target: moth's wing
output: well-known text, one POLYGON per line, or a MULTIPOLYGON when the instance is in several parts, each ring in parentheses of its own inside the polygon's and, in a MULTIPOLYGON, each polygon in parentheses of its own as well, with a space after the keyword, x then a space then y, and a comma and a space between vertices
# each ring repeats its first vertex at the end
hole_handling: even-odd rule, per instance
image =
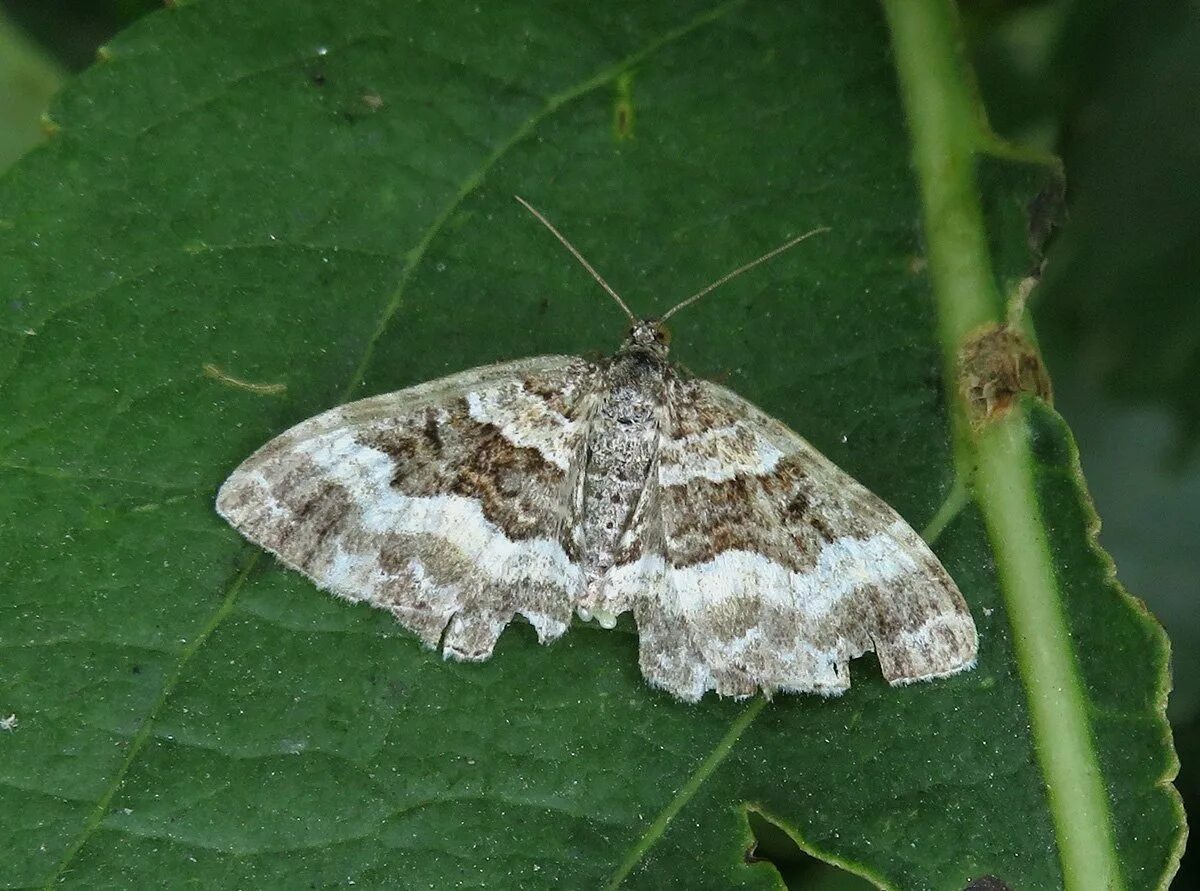
POLYGON ((519 612, 533 624, 542 643, 564 633, 583 580, 570 534, 569 501, 581 468, 594 366, 576 357, 547 356, 482 367, 403 390, 343 405, 299 424, 263 446, 231 475, 218 494, 217 511, 245 536, 336 595, 389 610, 428 645, 459 659, 487 659, 505 625, 519 612))
POLYGON ((675 383, 658 460, 665 584, 658 585, 662 608, 646 601, 636 611, 641 638, 643 671, 651 682, 687 699, 713 688, 724 695, 750 695, 757 689, 837 694, 850 687, 848 660, 875 650, 884 676, 893 685, 946 676, 973 666, 977 649, 976 629, 960 591, 925 542, 893 509, 838 468, 793 431, 727 389, 702 380, 675 383))

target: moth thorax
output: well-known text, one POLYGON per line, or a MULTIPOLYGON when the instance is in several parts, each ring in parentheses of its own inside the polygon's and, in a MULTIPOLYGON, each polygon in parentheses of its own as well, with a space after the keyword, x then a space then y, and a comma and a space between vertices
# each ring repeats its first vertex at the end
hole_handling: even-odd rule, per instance
POLYGON ((663 393, 663 376, 652 369, 658 365, 631 351, 617 357, 609 371, 606 392, 589 430, 588 457, 584 471, 581 522, 583 537, 583 565, 588 581, 588 590, 580 604, 590 610, 608 610, 617 606, 607 603, 598 584, 608 570, 626 561, 626 553, 641 548, 638 510, 657 448, 663 393))

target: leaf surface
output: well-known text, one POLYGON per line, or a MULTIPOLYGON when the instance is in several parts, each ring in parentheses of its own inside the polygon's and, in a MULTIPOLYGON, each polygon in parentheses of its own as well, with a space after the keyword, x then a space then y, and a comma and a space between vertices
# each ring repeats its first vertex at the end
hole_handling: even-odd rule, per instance
MULTIPOLYGON (((944 331, 926 270, 921 201, 882 13, 818 4, 450 5, 212 0, 165 9, 124 32, 56 105, 57 136, 0 180, 0 349, 1 709, 20 723, 0 738, 0 836, 13 840, 0 866, 4 886, 140 887, 166 880, 216 886, 590 887, 779 888, 773 866, 752 860, 748 807, 781 825, 807 850, 888 887, 956 889, 989 874, 1019 889, 1063 886, 1062 827, 1050 813, 1027 672, 1014 648, 995 534, 956 470, 944 331), (633 628, 576 627, 553 648, 538 647, 528 626, 510 627, 488 664, 444 664, 381 613, 336 602, 244 543, 211 509, 217 486, 240 460, 279 430, 340 402, 509 357, 612 350, 624 331, 619 311, 510 196, 518 192, 547 213, 638 312, 652 315, 791 235, 823 224, 832 230, 700 302, 673 322, 675 358, 697 374, 720 379, 792 426, 935 538, 936 550, 969 599, 982 639, 978 668, 945 681, 891 690, 870 657, 853 664, 854 688, 843 698, 681 704, 641 683, 633 628)), ((1157 625, 1130 605, 1095 547, 1069 433, 1048 409, 1029 412, 1036 484, 1062 607, 1068 617, 1125 888, 1156 888, 1171 865, 1181 830, 1162 708, 1166 649, 1157 625)), ((998 256, 1019 258, 1030 175, 991 181, 998 256)))

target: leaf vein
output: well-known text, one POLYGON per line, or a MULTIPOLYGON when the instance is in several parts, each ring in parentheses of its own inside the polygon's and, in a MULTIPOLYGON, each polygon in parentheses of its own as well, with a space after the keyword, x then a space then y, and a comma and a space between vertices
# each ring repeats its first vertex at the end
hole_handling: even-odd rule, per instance
POLYGON ((502 158, 531 135, 538 126, 562 108, 600 87, 607 85, 622 73, 662 48, 719 18, 743 4, 746 0, 732 0, 713 8, 584 81, 550 97, 542 108, 517 128, 508 139, 499 144, 474 173, 467 178, 452 199, 433 221, 409 255, 409 259, 369 341, 363 358, 342 395, 344 399, 349 397, 364 378, 378 343, 384 335, 392 318, 398 310, 409 282, 431 245, 466 199, 478 189, 487 175, 502 158))
POLYGON ((67 849, 43 887, 50 889, 68 868, 74 858, 100 826, 111 802, 146 743, 152 735, 154 721, 181 679, 191 659, 203 646, 221 623, 233 610, 236 598, 262 552, 257 550, 233 580, 219 608, 215 611, 199 634, 183 650, 174 670, 166 681, 157 699, 143 719, 129 745, 126 755, 111 782, 96 804, 80 832, 67 849))
MULTIPOLYGON (((413 271, 453 214, 480 185, 488 173, 510 151, 531 135, 536 127, 566 105, 609 83, 624 71, 663 48, 744 4, 745 0, 730 0, 705 12, 582 82, 551 97, 540 111, 526 120, 465 181, 451 201, 431 224, 414 250, 382 313, 361 360, 343 391, 344 399, 361 383, 379 341, 400 304, 413 271)), ((257 550, 232 581, 222 602, 202 631, 182 652, 175 669, 166 682, 158 698, 141 723, 115 776, 93 809, 80 832, 67 849, 43 887, 50 889, 66 871, 76 856, 100 826, 111 802, 153 732, 155 720, 183 676, 190 661, 233 610, 239 593, 263 552, 257 550)), ((760 701, 750 706, 733 724, 723 743, 716 748, 681 793, 688 796, 678 804, 680 808, 724 757, 765 701, 760 701)), ((665 812, 662 829, 674 814, 665 812)), ((656 838, 647 836, 644 840, 647 849, 656 838)))
POLYGON ((636 867, 646 853, 665 833, 672 820, 695 795, 703 784, 730 753, 743 733, 767 705, 768 700, 761 697, 752 702, 731 724, 726 734, 692 774, 674 797, 647 828, 603 887, 608 891, 615 891, 636 867))

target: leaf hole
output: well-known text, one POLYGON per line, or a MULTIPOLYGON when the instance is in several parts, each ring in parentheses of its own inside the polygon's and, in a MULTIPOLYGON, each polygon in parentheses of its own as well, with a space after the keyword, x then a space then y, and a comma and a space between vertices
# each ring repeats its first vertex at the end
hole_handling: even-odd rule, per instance
POLYGON ((771 863, 779 873, 785 885, 790 889, 825 889, 829 891, 874 891, 876 885, 861 877, 815 856, 802 848, 788 831, 755 808, 747 807, 746 816, 754 840, 745 853, 746 864, 771 863))

